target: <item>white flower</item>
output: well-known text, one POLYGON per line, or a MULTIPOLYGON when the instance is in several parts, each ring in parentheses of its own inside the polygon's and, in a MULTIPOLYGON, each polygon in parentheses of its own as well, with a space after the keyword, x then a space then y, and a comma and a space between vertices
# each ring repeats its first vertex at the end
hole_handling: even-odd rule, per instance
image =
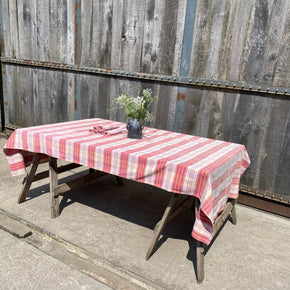
POLYGON ((119 96, 114 100, 114 104, 116 104, 119 109, 123 110, 127 118, 128 117, 134 119, 139 119, 141 122, 146 121, 151 121, 153 120, 153 116, 148 110, 149 105, 153 102, 159 100, 155 97, 154 99, 151 95, 153 90, 149 89, 146 89, 142 90, 142 88, 138 86, 138 92, 137 97, 132 97, 128 94, 123 94, 119 96))

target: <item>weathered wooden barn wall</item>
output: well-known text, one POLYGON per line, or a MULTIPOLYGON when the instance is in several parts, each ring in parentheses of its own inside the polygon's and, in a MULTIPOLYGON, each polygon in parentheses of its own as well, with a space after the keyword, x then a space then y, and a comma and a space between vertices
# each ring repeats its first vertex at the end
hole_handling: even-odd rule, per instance
MULTIPOLYGON (((1 56, 19 59, 26 59, 77 65, 174 76, 181 76, 231 82, 289 88, 290 70, 290 0, 252 0, 242 1, 220 0, 139 0, 102 0, 98 1, 86 0, 1 0, 2 41, 1 56)), ((241 183, 290 197, 290 96, 281 96, 202 88, 146 81, 142 82, 136 80, 93 74, 78 73, 7 64, 2 66, 4 87, 5 119, 7 124, 25 126, 92 117, 107 117, 106 109, 115 97, 124 92, 135 93, 138 83, 151 88, 159 98, 158 106, 152 108, 156 113, 155 127, 246 144, 252 163, 243 178, 241 183)), ((114 111, 109 118, 116 119, 122 118, 114 111)))

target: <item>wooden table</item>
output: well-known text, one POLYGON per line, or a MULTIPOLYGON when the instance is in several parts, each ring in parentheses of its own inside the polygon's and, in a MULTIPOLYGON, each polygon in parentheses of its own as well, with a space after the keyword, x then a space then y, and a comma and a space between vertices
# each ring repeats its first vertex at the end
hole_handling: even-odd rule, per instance
POLYGON ((202 283, 204 276, 204 250, 230 214, 232 223, 236 224, 235 203, 237 198, 240 177, 250 163, 245 146, 237 144, 149 128, 144 129, 143 140, 128 139, 126 135, 125 124, 101 119, 88 119, 83 120, 18 129, 11 136, 5 145, 4 152, 8 159, 12 175, 17 175, 25 173, 25 168, 31 164, 23 183, 18 203, 25 201, 32 182, 48 177, 50 181, 51 203, 51 215, 56 218, 59 214, 59 195, 75 187, 106 174, 111 174, 116 176, 117 181, 122 184, 122 177, 158 187, 173 193, 160 221, 156 224, 153 234, 153 238, 147 253, 146 260, 150 258, 166 224, 176 216, 186 202, 194 201, 195 219, 192 235, 197 241, 197 281, 202 283), (91 169, 89 173, 68 183, 58 184, 58 174, 81 165, 87 166, 91 169), (108 136, 92 132, 92 128, 99 125, 117 125, 123 130, 119 134, 108 136), (48 171, 36 173, 39 163, 48 161, 49 166, 48 171), (57 159, 65 160, 72 163, 58 167, 57 159))

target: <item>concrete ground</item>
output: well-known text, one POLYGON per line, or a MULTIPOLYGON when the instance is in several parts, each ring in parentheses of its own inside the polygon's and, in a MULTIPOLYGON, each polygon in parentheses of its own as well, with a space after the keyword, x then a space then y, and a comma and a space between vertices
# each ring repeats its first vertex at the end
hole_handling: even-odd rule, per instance
POLYGON ((77 290, 82 289, 111 289, 111 288, 95 280, 52 257, 40 251, 34 247, 4 231, 0 229, 0 254, 1 258, 0 263, 0 289, 73 289, 77 290))
MULTIPOLYGON (((114 177, 105 176, 92 183, 69 192, 60 200, 61 214, 56 220, 50 218, 50 199, 48 179, 33 183, 27 202, 16 204, 23 177, 12 177, 5 157, 1 149, 0 155, 0 227, 5 230, 0 230, 0 289, 106 289, 106 285, 114 289, 290 289, 290 220, 237 204, 238 225, 227 222, 207 252, 205 258, 205 278, 203 284, 197 285, 195 273, 195 244, 190 234, 193 226, 193 214, 187 206, 165 229, 157 250, 149 260, 144 259, 152 237, 152 230, 156 222, 160 219, 170 197, 169 193, 146 185, 125 180, 123 187, 118 185, 114 177), (4 231, 9 231, 15 234, 19 231, 29 233, 23 238, 16 238, 4 231)), ((60 175, 60 182, 71 179, 72 172, 78 175, 83 174, 86 169, 76 169, 60 175)), ((0 146, 2 149, 6 141, 0 138, 0 146)), ((47 164, 42 164, 40 169, 47 169, 47 164)))

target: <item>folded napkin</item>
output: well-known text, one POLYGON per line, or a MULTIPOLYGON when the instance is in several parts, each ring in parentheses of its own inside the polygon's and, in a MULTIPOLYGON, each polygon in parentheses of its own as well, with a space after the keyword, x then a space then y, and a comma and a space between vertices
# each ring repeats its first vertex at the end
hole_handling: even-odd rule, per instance
POLYGON ((116 125, 110 124, 108 125, 102 125, 94 126, 92 130, 91 128, 89 131, 95 133, 97 133, 109 136, 109 135, 113 135, 118 134, 122 132, 122 128, 116 125))
POLYGON ((118 127, 118 128, 111 130, 107 130, 103 132, 103 134, 108 136, 117 134, 122 133, 122 129, 118 127))
POLYGON ((105 131, 111 130, 119 128, 119 126, 118 125, 110 124, 108 125, 99 125, 95 127, 98 133, 103 133, 105 131))
POLYGON ((111 130, 119 128, 119 126, 111 124, 107 125, 102 125, 94 126, 93 129, 88 130, 91 132, 98 133, 103 133, 108 130, 111 130))

